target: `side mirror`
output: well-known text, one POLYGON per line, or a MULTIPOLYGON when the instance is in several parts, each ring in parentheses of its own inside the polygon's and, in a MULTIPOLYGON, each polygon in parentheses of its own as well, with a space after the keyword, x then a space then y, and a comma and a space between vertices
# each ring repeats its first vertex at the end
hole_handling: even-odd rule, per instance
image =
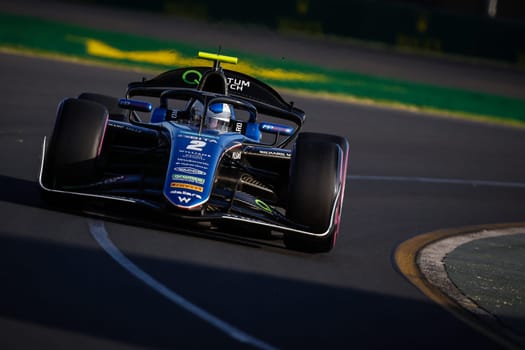
POLYGON ((129 99, 121 98, 118 104, 121 108, 129 110, 134 110, 142 112, 151 112, 153 107, 151 103, 142 101, 129 99))

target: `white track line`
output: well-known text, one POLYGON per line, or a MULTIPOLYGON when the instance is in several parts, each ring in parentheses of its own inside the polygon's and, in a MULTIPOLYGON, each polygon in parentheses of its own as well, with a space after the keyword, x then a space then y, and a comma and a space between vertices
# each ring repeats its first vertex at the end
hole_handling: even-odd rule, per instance
POLYGON ((125 256, 114 244, 110 239, 107 232, 103 221, 90 219, 88 221, 90 233, 100 246, 121 266, 138 279, 178 306, 205 321, 226 334, 230 337, 242 343, 248 344, 258 349, 269 350, 275 349, 274 347, 240 330, 192 303, 183 297, 174 292, 141 269, 125 256))
POLYGON ((439 184, 465 185, 474 186, 504 187, 515 188, 525 188, 525 183, 521 182, 510 182, 496 181, 476 180, 452 179, 440 178, 418 177, 394 176, 380 176, 358 175, 348 175, 347 180, 381 181, 411 182, 439 184))

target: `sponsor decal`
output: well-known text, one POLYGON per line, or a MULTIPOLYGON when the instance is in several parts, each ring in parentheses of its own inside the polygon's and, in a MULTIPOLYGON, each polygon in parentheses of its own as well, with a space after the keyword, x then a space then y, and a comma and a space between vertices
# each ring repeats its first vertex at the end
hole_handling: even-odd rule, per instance
POLYGON ((181 174, 172 174, 172 180, 179 181, 184 181, 192 183, 200 184, 204 184, 205 180, 205 179, 193 176, 181 174))
POLYGON ((185 83, 191 85, 198 85, 202 79, 202 75, 199 71, 195 70, 187 70, 182 74, 182 78, 185 83))
POLYGON ((202 196, 196 193, 184 191, 185 190, 172 190, 171 189, 170 194, 181 195, 187 197, 197 198, 197 199, 201 200, 202 198, 202 196))
POLYGON ((242 152, 238 151, 234 151, 236 152, 232 152, 232 159, 237 160, 241 159, 242 152))
MULTIPOLYGON (((178 159, 180 161, 184 161, 190 159, 197 160, 195 161, 200 161, 203 163, 207 163, 208 159, 212 157, 211 154, 206 153, 204 150, 208 143, 213 140, 205 140, 197 139, 190 135, 186 135, 185 138, 190 138, 190 141, 186 144, 184 148, 177 149, 179 154, 178 159)), ((217 142, 216 139, 212 141, 217 142)))
POLYGON ((268 123, 261 123, 260 127, 262 131, 264 131, 276 133, 280 133, 284 135, 290 135, 293 133, 294 129, 293 127, 289 127, 281 125, 272 124, 268 123))
POLYGON ((119 176, 108 178, 99 183, 101 184, 112 184, 116 183, 125 179, 125 176, 121 176, 123 175, 119 176))
POLYGON ((259 199, 255 199, 255 204, 260 208, 266 212, 269 213, 273 213, 273 209, 267 204, 261 200, 259 199))
MULTIPOLYGON (((255 223, 257 224, 268 225, 266 222, 259 220, 251 218, 241 216, 232 214, 227 214, 222 217, 224 218, 229 218, 238 219, 242 221, 255 223)), ((274 226, 276 225, 271 225, 274 226)))
POLYGON ((187 204, 190 202, 191 198, 187 197, 178 196, 177 199, 178 197, 179 202, 187 204))
POLYGON ((229 90, 238 91, 242 92, 244 88, 249 88, 250 86, 250 81, 243 80, 241 79, 237 79, 229 77, 227 77, 227 82, 229 90))
POLYGON ((206 137, 205 137, 198 135, 194 135, 186 133, 181 133, 177 135, 179 136, 177 137, 183 138, 187 138, 187 139, 203 141, 211 143, 218 143, 217 139, 219 138, 209 135, 206 137))
POLYGON ((199 192, 203 192, 203 187, 184 183, 175 182, 171 182, 170 185, 171 188, 178 188, 191 190, 199 192))
POLYGON ((114 177, 108 178, 98 182, 96 182, 90 185, 96 186, 105 185, 109 185, 114 184, 125 179, 125 176, 118 176, 114 177))
POLYGON ((239 122, 237 122, 235 126, 235 132, 241 133, 242 131, 243 124, 239 122))
POLYGON ((111 123, 111 127, 117 128, 118 129, 122 129, 132 133, 140 134, 144 133, 144 131, 137 127, 135 127, 127 125, 119 124, 115 123, 111 123))
POLYGON ((257 151, 258 153, 263 155, 289 158, 291 157, 291 154, 286 152, 276 151, 270 150, 266 150, 258 149, 257 151))
POLYGON ((182 173, 184 173, 192 175, 200 175, 205 176, 206 174, 206 172, 200 170, 192 167, 178 167, 174 168, 174 171, 182 173))
POLYGON ((247 124, 246 122, 238 121, 236 123, 235 121, 234 131, 238 133, 245 134, 246 132, 247 124))
POLYGON ((182 157, 186 161, 190 159, 194 160, 201 161, 206 164, 207 158, 211 158, 211 155, 207 154, 199 153, 195 153, 187 152, 189 153, 180 152, 185 154, 182 155, 182 157))
POLYGON ((185 167, 191 167, 198 168, 204 170, 208 170, 209 166, 208 162, 203 162, 190 159, 178 159, 175 165, 185 167))

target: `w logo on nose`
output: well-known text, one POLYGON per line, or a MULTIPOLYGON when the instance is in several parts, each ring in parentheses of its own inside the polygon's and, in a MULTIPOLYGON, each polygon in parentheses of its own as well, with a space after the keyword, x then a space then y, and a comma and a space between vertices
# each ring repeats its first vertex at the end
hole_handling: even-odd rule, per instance
POLYGON ((189 203, 191 199, 187 197, 178 196, 178 198, 179 202, 187 204, 189 203))

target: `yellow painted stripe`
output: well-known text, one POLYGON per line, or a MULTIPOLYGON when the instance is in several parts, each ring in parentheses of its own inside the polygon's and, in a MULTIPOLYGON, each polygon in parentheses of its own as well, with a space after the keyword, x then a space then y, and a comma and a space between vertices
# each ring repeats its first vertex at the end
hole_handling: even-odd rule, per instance
MULTIPOLYGON (((70 40, 85 42, 87 54, 96 57, 126 60, 143 63, 160 64, 171 67, 199 66, 203 63, 200 58, 186 57, 175 50, 137 51, 126 51, 115 48, 99 40, 88 38, 71 37, 70 40)), ((323 74, 304 73, 297 71, 289 71, 281 69, 266 68, 246 63, 238 64, 238 70, 246 74, 256 76, 262 79, 276 79, 286 81, 300 81, 313 82, 326 81, 327 79, 323 74)), ((208 54, 214 57, 218 55, 208 54)), ((222 57, 232 57, 228 56, 219 56, 222 57)))

